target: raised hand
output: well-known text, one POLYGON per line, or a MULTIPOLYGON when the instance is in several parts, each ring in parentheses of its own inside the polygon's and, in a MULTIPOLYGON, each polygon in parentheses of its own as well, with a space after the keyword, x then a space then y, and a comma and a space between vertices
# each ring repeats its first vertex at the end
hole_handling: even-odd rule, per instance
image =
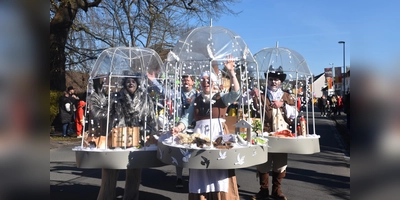
POLYGON ((232 55, 228 55, 230 56, 227 56, 227 60, 224 64, 228 71, 228 73, 231 79, 231 89, 236 92, 240 90, 240 86, 238 81, 235 75, 235 69, 234 71, 235 65, 234 57, 232 55))
POLYGON ((172 135, 177 135, 180 131, 181 133, 181 129, 178 127, 173 127, 171 130, 172 135))
POLYGON ((147 72, 147 76, 149 80, 152 80, 156 78, 156 72, 154 71, 149 72, 151 73, 147 72))
POLYGON ((234 57, 232 55, 228 55, 230 56, 227 56, 227 61, 224 62, 224 66, 230 71, 233 71, 235 66, 235 64, 234 57))

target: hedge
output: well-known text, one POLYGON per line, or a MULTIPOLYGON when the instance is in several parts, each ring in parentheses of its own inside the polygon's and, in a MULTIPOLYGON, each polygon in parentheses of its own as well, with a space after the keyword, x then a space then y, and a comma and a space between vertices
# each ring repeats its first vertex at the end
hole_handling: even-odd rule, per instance
POLYGON ((59 111, 58 102, 58 101, 62 94, 63 96, 63 92, 58 91, 54 91, 50 90, 50 127, 56 117, 59 111))

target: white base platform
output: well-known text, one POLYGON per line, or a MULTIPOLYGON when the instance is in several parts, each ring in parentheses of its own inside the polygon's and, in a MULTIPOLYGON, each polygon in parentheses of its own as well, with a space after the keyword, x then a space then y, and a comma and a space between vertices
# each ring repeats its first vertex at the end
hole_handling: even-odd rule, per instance
POLYGON ((311 154, 320 152, 319 137, 319 136, 304 137, 300 136, 301 137, 286 138, 282 138, 271 136, 263 136, 268 139, 268 146, 269 144, 268 152, 273 153, 283 153, 304 154, 311 154))
POLYGON ((136 149, 112 149, 102 150, 77 147, 72 150, 76 152, 75 153, 77 166, 79 168, 96 168, 119 169, 142 168, 157 167, 167 165, 157 159, 157 148, 147 148, 146 150, 136 149))
POLYGON ((198 149, 179 147, 175 145, 169 145, 159 141, 158 144, 157 158, 161 160, 164 164, 169 164, 185 168, 200 169, 227 169, 244 168, 264 163, 268 160, 268 143, 261 145, 253 145, 236 147, 229 149, 206 148, 198 149))

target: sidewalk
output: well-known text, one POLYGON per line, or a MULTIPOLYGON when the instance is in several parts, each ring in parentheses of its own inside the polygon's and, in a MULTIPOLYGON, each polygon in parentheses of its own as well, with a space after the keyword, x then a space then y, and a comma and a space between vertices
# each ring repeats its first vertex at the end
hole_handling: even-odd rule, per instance
POLYGON ((81 138, 76 138, 76 134, 74 134, 69 137, 62 138, 62 134, 60 131, 52 130, 50 133, 50 149, 61 148, 59 147, 68 146, 78 146, 81 144, 82 140, 81 138))

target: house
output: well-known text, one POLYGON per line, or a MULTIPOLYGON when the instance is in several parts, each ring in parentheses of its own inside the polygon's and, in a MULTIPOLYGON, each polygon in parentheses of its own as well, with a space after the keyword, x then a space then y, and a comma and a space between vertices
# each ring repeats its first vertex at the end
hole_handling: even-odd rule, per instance
POLYGON ((251 142, 251 135, 252 127, 251 123, 245 120, 242 119, 235 124, 236 129, 235 127, 235 133, 238 134, 241 132, 241 128, 243 130, 246 130, 247 138, 248 143, 250 140, 251 142))
MULTIPOLYGON (((320 74, 313 77, 313 87, 314 91, 312 91, 313 96, 318 98, 322 96, 323 95, 327 96, 331 94, 333 94, 331 90, 329 94, 326 82, 325 74, 324 72, 320 74)), ((341 81, 345 81, 346 92, 350 90, 350 67, 346 67, 346 73, 343 80, 341 81)), ((334 87, 335 89, 334 94, 341 95, 342 95, 342 84, 344 83, 336 83, 334 87)))
POLYGON ((312 92, 313 96, 318 98, 322 96, 324 94, 326 95, 328 93, 324 93, 324 90, 327 90, 324 88, 327 88, 325 77, 325 73, 324 72, 316 76, 314 76, 313 81, 312 92))

